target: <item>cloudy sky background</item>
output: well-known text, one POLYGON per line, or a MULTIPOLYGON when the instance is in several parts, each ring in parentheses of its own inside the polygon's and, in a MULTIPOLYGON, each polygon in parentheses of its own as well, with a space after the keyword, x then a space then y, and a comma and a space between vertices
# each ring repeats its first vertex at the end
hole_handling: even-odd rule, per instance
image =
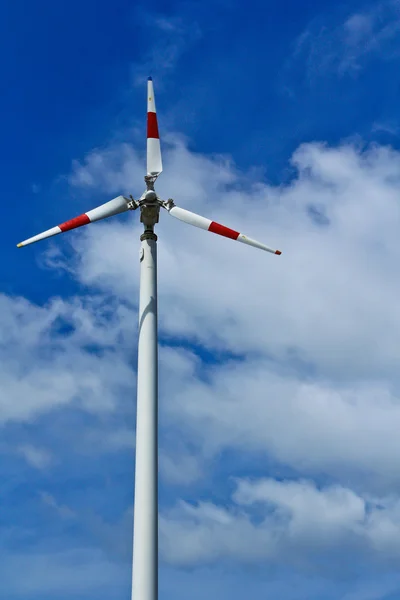
POLYGON ((122 193, 140 195, 145 164, 146 77, 154 78, 165 169, 157 187, 159 195, 284 251, 279 258, 187 226, 163 214, 159 226, 160 383, 160 600, 241 599, 395 600, 400 599, 400 343, 400 240, 400 123, 399 119, 400 7, 399 1, 334 3, 254 2, 251 9, 231 1, 140 4, 117 0, 110 6, 93 0, 52 3, 6 2, 0 18, 3 84, 0 104, 3 116, 1 159, 3 213, 0 312, 0 577, 2 593, 9 600, 122 599, 130 596, 139 242, 138 215, 129 213, 18 251, 14 244, 122 193))

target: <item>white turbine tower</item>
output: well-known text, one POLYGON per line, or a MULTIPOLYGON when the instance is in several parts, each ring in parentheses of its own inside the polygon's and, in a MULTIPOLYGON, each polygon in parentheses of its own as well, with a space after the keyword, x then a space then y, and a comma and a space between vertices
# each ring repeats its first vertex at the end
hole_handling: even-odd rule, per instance
POLYGON ((140 293, 139 316, 137 396, 136 446, 132 588, 132 600, 157 600, 158 596, 158 388, 157 293, 157 237, 153 230, 159 219, 160 208, 166 209, 170 215, 186 223, 278 255, 281 253, 236 231, 184 209, 177 207, 172 199, 162 200, 155 192, 154 183, 162 171, 161 151, 152 78, 148 77, 147 119, 147 174, 144 178, 146 189, 138 201, 121 195, 100 206, 20 243, 19 248, 69 230, 130 210, 140 209, 140 219, 145 229, 141 236, 140 265, 140 293))

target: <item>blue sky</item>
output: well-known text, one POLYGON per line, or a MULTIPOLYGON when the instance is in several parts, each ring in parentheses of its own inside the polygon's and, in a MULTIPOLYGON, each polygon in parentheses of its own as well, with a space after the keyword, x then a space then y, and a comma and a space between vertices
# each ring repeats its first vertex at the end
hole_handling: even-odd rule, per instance
POLYGON ((139 223, 136 214, 126 215, 17 251, 16 243, 124 193, 141 194, 145 163, 146 78, 153 75, 165 167, 157 189, 163 197, 284 250, 279 259, 175 223, 164 214, 159 225, 160 361, 160 600, 214 597, 224 600, 278 598, 285 600, 395 600, 399 597, 400 472, 399 289, 400 164, 399 121, 400 3, 396 0, 377 2, 254 2, 250 5, 232 1, 147 3, 51 2, 5 2, 0 19, 3 124, 0 169, 3 194, 0 335, 0 480, 0 577, 4 599, 20 600, 129 598, 130 586, 135 406, 139 223))

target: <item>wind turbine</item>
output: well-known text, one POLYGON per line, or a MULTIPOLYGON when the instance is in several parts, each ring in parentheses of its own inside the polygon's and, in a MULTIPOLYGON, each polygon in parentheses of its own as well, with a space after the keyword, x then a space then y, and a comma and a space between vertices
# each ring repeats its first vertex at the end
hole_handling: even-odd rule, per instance
POLYGON ((160 208, 164 208, 172 216, 188 224, 277 255, 281 253, 232 229, 177 206, 171 198, 164 202, 156 193, 154 187, 155 182, 162 171, 162 160, 152 78, 148 77, 147 92, 147 174, 144 178, 146 189, 139 200, 121 195, 100 206, 22 242, 17 247, 22 247, 69 230, 131 210, 140 209, 140 219, 145 229, 141 236, 140 263, 140 291, 139 314, 136 440, 134 520, 132 586, 132 600, 157 600, 158 594, 158 352, 157 329, 157 237, 153 230, 159 220, 160 208))

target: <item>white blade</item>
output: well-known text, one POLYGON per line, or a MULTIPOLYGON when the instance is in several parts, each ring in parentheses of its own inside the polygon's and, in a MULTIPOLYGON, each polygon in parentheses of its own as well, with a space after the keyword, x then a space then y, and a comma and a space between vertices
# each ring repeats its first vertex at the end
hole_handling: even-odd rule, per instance
POLYGON ((159 175, 162 171, 162 166, 161 151, 155 102, 152 78, 148 77, 148 82, 147 119, 147 175, 159 175))
POLYGON ((48 230, 26 240, 17 245, 18 247, 22 247, 38 241, 81 226, 124 212, 128 210, 128 204, 129 200, 122 196, 118 196, 112 200, 98 207, 48 230))
POLYGON ((238 241, 274 254, 280 255, 281 251, 273 249, 255 240, 251 239, 236 231, 187 210, 174 206, 167 209, 169 213, 176 218, 186 223, 228 238, 238 241))

